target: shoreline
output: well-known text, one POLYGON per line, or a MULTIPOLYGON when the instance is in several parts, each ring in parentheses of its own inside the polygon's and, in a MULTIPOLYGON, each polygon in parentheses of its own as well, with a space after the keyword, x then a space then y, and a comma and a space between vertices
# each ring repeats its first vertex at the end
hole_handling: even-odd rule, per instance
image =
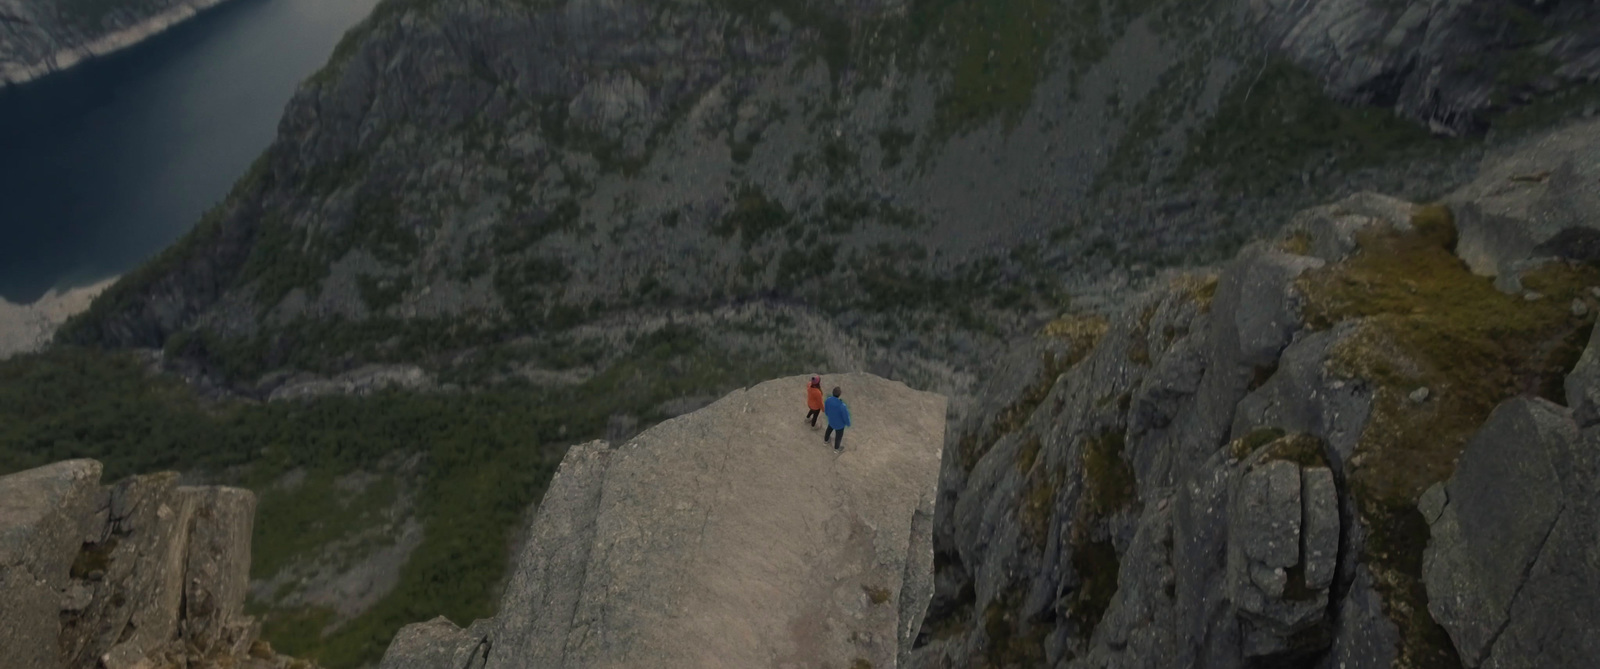
POLYGON ((139 44, 228 0, 187 0, 174 7, 120 30, 113 31, 79 46, 57 51, 42 61, 29 64, 11 63, 0 65, 0 89, 36 81, 48 75, 62 72, 92 59, 108 55, 139 44))
POLYGON ((48 343, 58 327, 71 317, 86 310, 97 296, 117 281, 119 277, 111 277, 91 284, 63 291, 53 288, 34 302, 26 304, 13 304, 0 297, 0 362, 16 355, 35 352, 48 343))

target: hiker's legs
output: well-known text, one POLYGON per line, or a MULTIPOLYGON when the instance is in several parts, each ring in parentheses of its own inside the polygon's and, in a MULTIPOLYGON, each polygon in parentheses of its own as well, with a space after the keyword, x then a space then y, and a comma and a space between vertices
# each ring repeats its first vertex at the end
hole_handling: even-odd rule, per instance
POLYGON ((823 440, 825 444, 829 442, 834 431, 834 429, 830 426, 826 429, 823 440))
POLYGON ((810 410, 807 415, 807 419, 811 427, 816 427, 816 421, 820 413, 820 410, 810 410))
POLYGON ((834 431, 833 439, 834 447, 837 450, 842 448, 841 443, 842 441, 843 429, 839 429, 834 431))

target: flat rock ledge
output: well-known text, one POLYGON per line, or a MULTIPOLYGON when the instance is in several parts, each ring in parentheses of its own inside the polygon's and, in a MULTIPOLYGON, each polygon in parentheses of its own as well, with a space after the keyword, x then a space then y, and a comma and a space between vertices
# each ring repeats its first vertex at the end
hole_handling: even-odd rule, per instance
POLYGON ((822 442, 822 432, 803 423, 805 377, 784 378, 737 391, 698 411, 665 422, 618 446, 593 441, 570 449, 539 508, 496 617, 475 622, 465 630, 442 618, 402 628, 381 662, 381 669, 616 667, 903 667, 932 593, 931 521, 946 420, 946 399, 869 374, 825 376, 825 387, 841 386, 853 416, 841 454, 822 442))

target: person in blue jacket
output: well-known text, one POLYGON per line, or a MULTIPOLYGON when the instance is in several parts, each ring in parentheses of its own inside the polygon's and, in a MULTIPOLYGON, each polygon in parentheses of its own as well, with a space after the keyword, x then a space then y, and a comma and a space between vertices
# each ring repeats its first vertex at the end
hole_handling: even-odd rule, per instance
POLYGON ((828 427, 825 432, 823 442, 828 443, 831 437, 835 451, 842 451, 842 436, 845 428, 851 426, 849 410, 844 401, 840 399, 841 389, 835 386, 832 390, 832 396, 827 398, 824 403, 824 412, 827 418, 828 427))

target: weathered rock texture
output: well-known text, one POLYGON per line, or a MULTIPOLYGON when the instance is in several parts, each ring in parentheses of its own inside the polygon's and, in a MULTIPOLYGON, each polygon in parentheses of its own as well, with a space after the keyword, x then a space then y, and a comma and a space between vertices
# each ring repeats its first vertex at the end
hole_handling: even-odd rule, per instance
MULTIPOLYGON (((1449 482, 1430 489, 1420 505, 1430 524, 1431 539, 1423 567, 1432 615, 1450 632, 1466 667, 1519 668, 1574 668, 1591 666, 1600 650, 1600 532, 1600 431, 1590 428, 1581 431, 1568 410, 1545 400, 1520 399, 1502 404, 1464 450, 1459 468, 1449 482)), ((1574 373, 1576 384, 1591 390, 1600 385, 1600 378, 1574 373)))
MULTIPOLYGON (((1448 198, 1463 215, 1459 239, 1446 211, 1366 193, 1295 215, 1276 239, 1250 245, 1217 275, 1181 275, 1108 317, 1064 317, 996 367, 970 416, 953 427, 947 441, 935 529, 937 591, 913 657, 920 667, 1148 667, 1380 669, 1422 667, 1584 667, 1600 654, 1600 505, 1600 344, 1588 339, 1600 276, 1580 259, 1537 251, 1547 212, 1581 213, 1590 187, 1542 191, 1542 206, 1501 209, 1491 225, 1534 241, 1519 246, 1469 245, 1473 213, 1493 206, 1486 180, 1448 198), (1494 362, 1472 361, 1454 337, 1528 332, 1536 318, 1544 352, 1506 349, 1537 382, 1500 386, 1494 362), (1541 289, 1565 291, 1556 304, 1504 292, 1470 270, 1474 251, 1485 247, 1541 289), (1470 304, 1482 305, 1467 323, 1449 323, 1470 304), (1565 381, 1565 408, 1550 398, 1565 381)), ((1526 187, 1507 175, 1537 164, 1560 173, 1581 160, 1600 124, 1588 124, 1486 163, 1482 172, 1508 190, 1526 187)))
POLYGON ((93 460, 74 460, 0 477, 0 603, 0 665, 10 669, 142 668, 231 666, 272 667, 286 663, 255 643, 257 627, 242 610, 247 587, 255 496, 235 487, 178 487, 174 473, 137 476, 107 487, 99 484, 101 465, 93 460))
POLYGON ((1272 45, 1300 65, 1318 74, 1331 94, 1343 100, 1382 105, 1446 132, 1464 132, 1480 127, 1485 112, 1570 81, 1593 81, 1600 76, 1600 7, 1586 0, 1437 0, 1405 2, 1378 0, 1250 0, 1249 7, 1272 45))
POLYGON ((944 398, 868 374, 826 376, 827 386, 840 385, 854 415, 839 455, 804 421, 804 376, 771 381, 732 394, 697 412, 667 421, 614 448, 598 441, 570 450, 540 507, 497 616, 463 630, 442 619, 403 628, 381 663, 385 669, 483 667, 795 667, 902 666, 932 591, 931 517, 946 410, 944 398))
POLYGON ((1476 180, 1447 199, 1455 213, 1460 237, 1457 252, 1477 274, 1500 277, 1503 286, 1514 290, 1521 260, 1543 257, 1562 257, 1588 262, 1600 262, 1600 124, 1588 123, 1569 127, 1510 148, 1492 158, 1476 180))
POLYGON ((132 2, 76 2, 72 0, 0 0, 0 86, 26 82, 75 65, 87 59, 107 54, 133 45, 218 4, 224 0, 139 0, 132 2))
MULTIPOLYGON (((1273 173, 1298 185, 1270 202, 1212 190, 1213 173, 1252 162, 1247 155, 1220 166, 1185 138, 1227 134, 1252 121, 1216 116, 1245 108, 1262 51, 1236 0, 871 2, 710 0, 386 2, 350 34, 323 71, 307 80, 287 107, 278 138, 220 207, 169 253, 113 288, 61 336, 74 343, 160 348, 176 336, 171 358, 195 359, 247 386, 285 367, 332 378, 368 363, 425 364, 430 373, 474 350, 509 341, 556 348, 597 329, 630 341, 648 333, 665 310, 679 323, 733 304, 767 311, 747 328, 693 327, 709 339, 752 331, 796 336, 788 310, 819 311, 834 330, 795 344, 813 352, 852 335, 883 342, 864 366, 911 379, 912 353, 952 365, 978 365, 996 330, 1009 337, 1030 308, 1055 310, 1062 289, 1082 303, 1148 277, 1150 266, 1218 259, 1247 233, 1303 207, 1304 189, 1361 190, 1354 177, 1333 178, 1317 144, 1344 144, 1344 137, 1267 138, 1295 155, 1270 155, 1273 173)), ((1434 163, 1365 176, 1387 188, 1448 189, 1459 179, 1456 163, 1434 163)), ((1315 93, 1296 89, 1290 106, 1315 93)))

